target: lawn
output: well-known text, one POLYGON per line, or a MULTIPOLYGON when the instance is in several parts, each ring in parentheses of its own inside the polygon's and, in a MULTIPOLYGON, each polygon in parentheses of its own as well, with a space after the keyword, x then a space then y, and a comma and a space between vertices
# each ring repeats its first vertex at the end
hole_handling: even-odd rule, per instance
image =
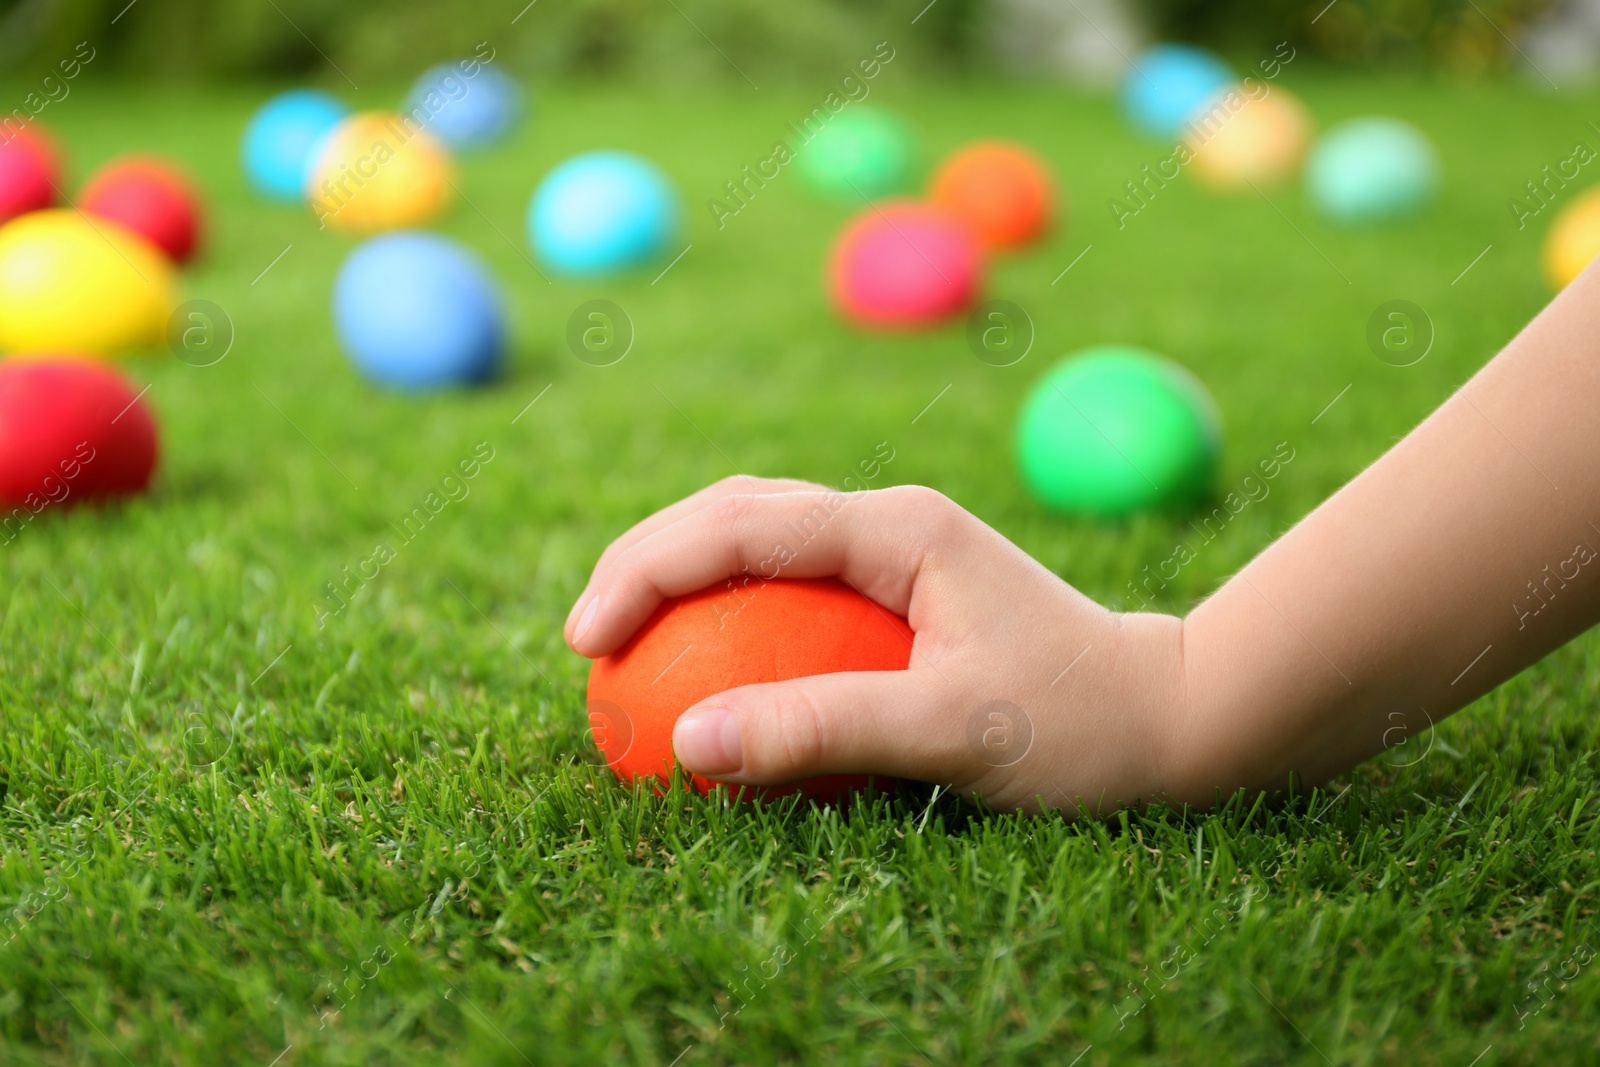
MULTIPOLYGON (((1028 385, 1059 355, 1098 341, 1134 342, 1178 358, 1208 382, 1226 418, 1223 492, 1286 442, 1294 460, 1162 593, 1164 609, 1184 610, 1388 446, 1504 343, 1549 297, 1536 263, 1549 208, 1520 232, 1507 201, 1594 133, 1600 97, 1555 97, 1518 84, 1444 84, 1283 73, 1324 125, 1374 111, 1413 119, 1437 140, 1445 176, 1438 205, 1421 220, 1380 232, 1339 232, 1315 218, 1296 187, 1220 196, 1180 178, 1119 227, 1106 201, 1171 149, 1132 134, 1106 99, 1030 87, 918 87, 887 69, 872 89, 919 128, 927 161, 975 136, 1018 137, 1050 159, 1068 193, 1071 220, 1041 247, 994 264, 988 290, 1025 308, 1038 335, 1026 359, 1001 368, 974 358, 961 325, 919 336, 862 336, 833 319, 818 281, 828 241, 851 209, 814 200, 787 170, 719 228, 705 204, 822 95, 767 86, 715 94, 552 89, 514 142, 462 162, 462 202, 440 226, 489 260, 510 294, 516 345, 507 377, 484 391, 413 398, 362 383, 333 342, 328 306, 332 275, 353 242, 248 194, 235 161, 239 129, 268 89, 159 90, 86 77, 45 115, 70 150, 76 180, 111 156, 137 148, 172 154, 200 175, 215 211, 212 246, 183 289, 224 309, 237 334, 227 358, 200 368, 163 354, 127 364, 165 430, 156 491, 122 508, 45 515, 0 549, 0 1061, 11 1063, 879 1064, 1548 1063, 1600 1058, 1596 893, 1600 886, 1596 638, 1581 638, 1426 736, 1412 736, 1323 791, 1277 804, 1236 798, 1209 815, 1159 810, 1098 821, 997 816, 928 789, 839 810, 648 794, 619 786, 589 742, 582 661, 563 648, 562 619, 607 540, 650 511, 734 470, 841 482, 884 441, 894 452, 875 484, 933 484, 1096 598, 1131 608, 1130 582, 1192 534, 1181 516, 1099 525, 1047 516, 1021 491, 1010 452, 1011 419, 1028 385), (528 258, 521 217, 534 182, 561 157, 601 145, 629 147, 659 160, 684 191, 688 252, 669 269, 596 285, 546 281, 528 258), (624 308, 637 338, 625 360, 602 368, 575 359, 565 339, 573 308, 598 297, 624 308), (1435 338, 1421 362, 1395 368, 1368 350, 1368 316, 1396 298, 1423 308, 1435 338), (412 537, 399 524, 463 460, 489 454, 468 489, 412 537), (325 590, 363 567, 383 543, 395 556, 337 613, 325 590)), ((382 107, 400 92, 364 85, 357 102, 382 107)))

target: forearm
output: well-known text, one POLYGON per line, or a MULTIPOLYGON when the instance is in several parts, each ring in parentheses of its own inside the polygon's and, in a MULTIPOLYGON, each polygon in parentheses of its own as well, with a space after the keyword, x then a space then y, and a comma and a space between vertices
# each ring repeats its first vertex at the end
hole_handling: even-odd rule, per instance
POLYGON ((1600 323, 1600 275, 1591 270, 1578 280, 1500 354, 1419 427, 1196 608, 1184 623, 1184 656, 1189 699, 1177 734, 1192 758, 1176 792, 1186 800, 1211 800, 1215 788, 1282 786, 1292 775, 1323 781, 1403 738, 1416 735, 1591 625, 1600 613, 1600 323))

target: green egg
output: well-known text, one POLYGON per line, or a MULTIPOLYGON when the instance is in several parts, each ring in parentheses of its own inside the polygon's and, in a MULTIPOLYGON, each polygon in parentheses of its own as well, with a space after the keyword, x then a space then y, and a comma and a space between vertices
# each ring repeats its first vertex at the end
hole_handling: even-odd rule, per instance
POLYGON ((797 148, 797 166, 805 182, 816 191, 831 197, 853 202, 881 197, 902 190, 906 184, 912 153, 912 138, 906 126, 897 118, 881 110, 852 106, 833 118, 811 139, 797 148))
POLYGON ((1023 480, 1033 494, 1050 509, 1066 513, 1111 518, 1146 510, 1180 508, 1203 499, 1211 484, 1222 439, 1217 407, 1201 382, 1181 366, 1144 349, 1110 344, 1083 350, 1056 363, 1035 385, 1024 401, 1017 425, 1016 449, 1023 480))

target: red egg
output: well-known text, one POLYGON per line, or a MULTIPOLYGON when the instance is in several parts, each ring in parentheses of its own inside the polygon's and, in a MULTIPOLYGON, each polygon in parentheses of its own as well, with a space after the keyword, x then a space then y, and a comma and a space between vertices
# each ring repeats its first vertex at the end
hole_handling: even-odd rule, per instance
MULTIPOLYGON (((625 781, 653 777, 666 781, 673 765, 672 730, 679 716, 698 701, 731 688, 831 672, 901 670, 908 666, 914 635, 904 620, 836 580, 744 579, 664 602, 625 647, 593 663, 588 686, 588 708, 592 734, 614 772, 625 781)), ((831 774, 754 792, 768 799, 798 792, 816 800, 834 800, 870 784, 887 793, 898 784, 891 778, 831 774)), ((694 784, 706 794, 718 783, 695 775, 694 784)))
POLYGON ((192 184, 184 174, 165 161, 147 157, 127 157, 108 164, 89 179, 79 199, 79 210, 113 220, 144 237, 159 248, 175 263, 186 263, 196 253, 202 229, 200 200, 192 184))
POLYGON ((89 357, 51 356, 0 361, 0 508, 0 543, 10 542, 33 517, 48 508, 141 493, 148 485, 158 459, 158 432, 150 410, 136 390, 113 368, 89 357))
POLYGON ((61 177, 60 158, 53 139, 40 124, 35 122, 17 127, 0 122, 0 223, 25 213, 50 207, 55 204, 61 177))
POLYGON ((959 218, 939 207, 908 201, 888 201, 870 206, 851 219, 833 247, 829 270, 831 295, 841 314, 858 325, 881 328, 911 328, 931 326, 969 309, 981 288, 982 254, 973 232, 959 218))

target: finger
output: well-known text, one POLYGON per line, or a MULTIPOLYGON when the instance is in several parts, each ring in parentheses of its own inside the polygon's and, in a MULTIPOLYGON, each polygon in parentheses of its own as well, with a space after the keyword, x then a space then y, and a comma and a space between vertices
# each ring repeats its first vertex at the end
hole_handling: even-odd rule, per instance
POLYGON ((734 495, 763 495, 788 492, 807 491, 827 492, 827 487, 815 482, 786 478, 768 478, 737 474, 722 479, 661 510, 641 521, 613 541, 601 556, 601 562, 647 536, 715 500, 734 495))
MULTIPOLYGON (((778 478, 764 478, 740 474, 722 479, 660 510, 636 524, 614 540, 604 551, 595 565, 595 570, 618 554, 651 534, 715 500, 735 494, 758 494, 800 491, 826 491, 826 487, 816 483, 796 479, 778 478)), ((563 627, 570 644, 583 608, 588 605, 593 579, 593 570, 589 580, 575 602, 563 627)))
POLYGON ((767 785, 823 774, 868 773, 925 780, 947 780, 959 775, 963 746, 959 717, 945 713, 953 687, 931 670, 820 674, 782 682, 747 686, 718 694, 689 709, 677 722, 673 734, 674 757, 689 771, 732 784, 767 785))
POLYGON ((597 570, 591 584, 592 601, 572 643, 576 651, 590 657, 608 654, 623 644, 665 598, 688 594, 747 572, 761 579, 835 576, 894 613, 910 617, 913 588, 930 545, 938 543, 942 557, 959 551, 970 537, 973 518, 935 491, 911 486, 847 494, 830 491, 725 497, 684 517, 638 542, 597 570))

